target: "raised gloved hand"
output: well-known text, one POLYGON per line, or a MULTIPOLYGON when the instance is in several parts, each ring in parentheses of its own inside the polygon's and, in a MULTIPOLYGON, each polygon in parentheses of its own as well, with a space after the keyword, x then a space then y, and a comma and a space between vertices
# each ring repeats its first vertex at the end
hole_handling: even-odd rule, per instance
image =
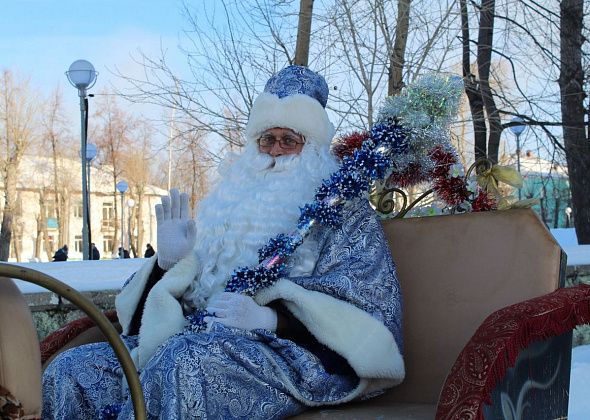
POLYGON ((189 254, 194 245, 196 236, 196 229, 195 222, 192 218, 188 202, 188 195, 185 193, 180 194, 177 189, 171 189, 170 196, 163 196, 161 200, 162 204, 155 205, 157 224, 157 230, 158 252, 157 256, 158 264, 162 269, 167 270, 171 268, 180 260, 189 254))
POLYGON ((263 329, 275 331, 277 327, 277 315, 274 309, 258 305, 251 297, 237 293, 227 292, 223 292, 216 295, 210 300, 206 309, 213 316, 205 317, 204 319, 208 326, 213 322, 219 322, 227 326, 233 327, 246 330, 263 329))

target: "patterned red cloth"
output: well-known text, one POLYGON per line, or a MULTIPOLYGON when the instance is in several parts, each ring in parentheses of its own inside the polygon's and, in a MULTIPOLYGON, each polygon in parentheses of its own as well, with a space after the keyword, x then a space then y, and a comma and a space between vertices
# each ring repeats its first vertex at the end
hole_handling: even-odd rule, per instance
MULTIPOLYGON (((44 363, 56 352, 73 339, 83 332, 95 325, 94 321, 88 317, 84 317, 71 322, 49 335, 40 343, 41 357, 41 362, 44 363)), ((113 324, 118 321, 117 315, 115 310, 105 311, 104 314, 113 324)))
POLYGON ((577 325, 590 323, 590 286, 582 285, 576 287, 559 289, 552 293, 501 309, 490 315, 481 325, 459 355, 445 382, 437 408, 436 420, 463 419, 483 419, 483 405, 491 402, 490 397, 495 386, 501 381, 509 367, 513 366, 520 351, 533 342, 560 335, 572 329, 577 325))

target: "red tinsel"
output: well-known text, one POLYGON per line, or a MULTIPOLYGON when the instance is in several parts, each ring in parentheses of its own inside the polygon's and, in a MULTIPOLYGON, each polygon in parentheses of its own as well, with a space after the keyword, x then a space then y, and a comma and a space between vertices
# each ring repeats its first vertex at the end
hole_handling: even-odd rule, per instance
POLYGON ((439 145, 429 151, 429 156, 434 163, 434 168, 432 171, 432 176, 435 178, 447 177, 451 166, 457 163, 457 159, 454 153, 445 149, 439 145))
POLYGON ((497 208, 497 204, 496 200, 492 197, 485 191, 479 189, 476 197, 472 202, 472 211, 477 212, 494 210, 497 208))
POLYGON ((428 181, 427 175, 421 169, 420 164, 411 161, 403 172, 393 172, 390 176, 388 180, 388 184, 398 186, 396 187, 405 188, 418 184, 422 182, 428 181))
POLYGON ((355 131, 340 138, 335 140, 332 146, 332 153, 336 156, 341 160, 346 156, 352 156, 355 150, 359 149, 365 140, 370 137, 370 132, 366 131, 361 132, 355 131))
POLYGON ((470 193, 469 193, 464 179, 459 177, 452 177, 446 178, 442 177, 434 180, 434 189, 437 195, 446 203, 450 206, 455 206, 468 199, 470 193))

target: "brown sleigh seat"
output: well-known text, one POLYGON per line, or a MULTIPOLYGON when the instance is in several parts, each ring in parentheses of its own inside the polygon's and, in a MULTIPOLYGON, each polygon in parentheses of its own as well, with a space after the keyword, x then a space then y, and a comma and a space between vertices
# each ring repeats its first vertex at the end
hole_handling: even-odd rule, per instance
MULTIPOLYGON (((404 296, 404 322, 406 378, 401 385, 376 398, 337 406, 316 408, 297 416, 298 419, 404 419, 499 418, 506 405, 499 401, 517 397, 524 380, 518 372, 525 370, 525 376, 547 373, 552 383, 547 391, 537 389, 532 392, 523 418, 557 418, 567 415, 567 400, 571 351, 571 330, 575 325, 590 322, 590 287, 559 289, 563 281, 565 262, 560 248, 537 216, 530 210, 511 210, 436 217, 388 220, 383 223, 397 268, 404 296)), ((0 385, 9 391, 22 405, 24 415, 39 415, 41 362, 30 317, 18 292, 9 280, 0 282, 0 385)), ((78 321, 48 337, 41 345, 45 360, 68 340, 70 346, 101 339, 88 321, 78 321)))

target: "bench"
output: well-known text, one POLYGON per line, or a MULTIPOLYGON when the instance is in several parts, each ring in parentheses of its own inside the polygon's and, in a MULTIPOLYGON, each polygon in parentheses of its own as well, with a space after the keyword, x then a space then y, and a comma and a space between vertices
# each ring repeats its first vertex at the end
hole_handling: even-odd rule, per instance
MULTIPOLYGON (((559 246, 533 210, 515 210, 390 220, 384 221, 383 226, 396 264, 404 298, 404 355, 406 363, 406 379, 402 384, 373 399, 331 407, 316 408, 299 415, 296 419, 410 419, 497 418, 508 409, 527 410, 525 418, 559 418, 567 416, 567 400, 571 352, 571 329, 576 325, 590 322, 590 287, 580 286, 562 290, 565 272, 565 258, 559 246), (526 392, 531 383, 526 374, 549 389, 526 392)), ((30 317, 17 290, 10 291, 10 281, 0 281, 0 384, 22 403, 25 415, 38 415, 40 407, 40 389, 41 361, 30 317), (17 331, 22 336, 15 341, 17 331)), ((95 341, 100 336, 87 330, 83 341, 95 341)))

